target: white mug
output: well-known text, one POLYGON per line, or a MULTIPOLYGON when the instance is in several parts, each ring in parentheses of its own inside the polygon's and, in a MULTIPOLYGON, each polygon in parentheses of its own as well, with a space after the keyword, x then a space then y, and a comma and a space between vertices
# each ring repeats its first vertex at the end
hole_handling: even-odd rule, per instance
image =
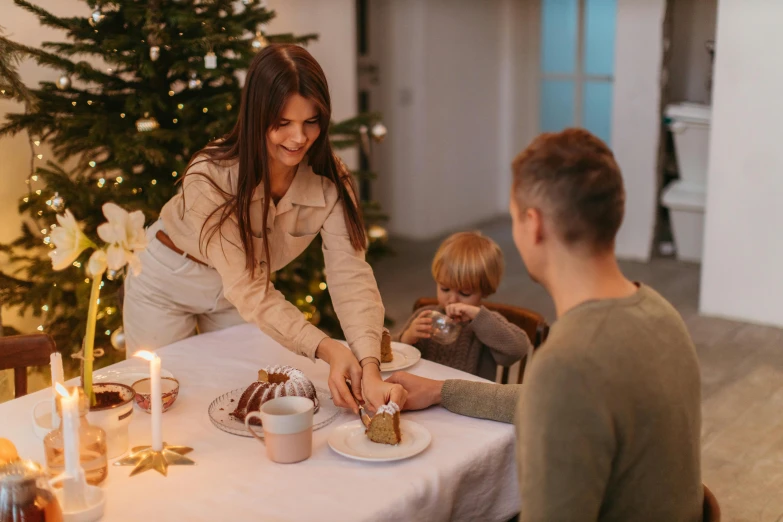
POLYGON ((254 437, 265 444, 267 457, 271 460, 278 463, 293 463, 305 460, 312 455, 312 440, 314 405, 313 401, 305 397, 287 396, 273 399, 263 404, 258 412, 250 412, 245 419, 245 426, 254 437), (249 425, 250 420, 256 417, 260 418, 263 428, 263 439, 257 435, 249 425))

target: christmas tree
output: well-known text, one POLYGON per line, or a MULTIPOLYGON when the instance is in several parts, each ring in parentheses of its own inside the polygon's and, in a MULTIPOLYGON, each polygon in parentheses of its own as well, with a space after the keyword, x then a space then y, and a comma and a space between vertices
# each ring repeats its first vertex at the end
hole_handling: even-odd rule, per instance
MULTIPOLYGON (((275 14, 259 0, 243 0, 241 7, 231 0, 85 0, 85 17, 58 17, 25 0, 14 0, 15 4, 35 14, 43 25, 65 30, 67 42, 45 42, 40 49, 24 46, 0 36, 0 49, 8 55, 29 57, 61 74, 56 82, 42 82, 37 88, 23 89, 13 71, 13 59, 0 60, 0 91, 24 103, 25 112, 6 115, 7 121, 0 129, 0 137, 27 132, 33 157, 27 192, 20 203, 20 212, 27 216, 18 239, 9 245, 0 245, 15 268, 13 273, 0 273, 0 302, 41 317, 39 330, 53 335, 61 352, 70 353, 79 349, 85 329, 90 285, 84 271, 86 254, 69 269, 54 272, 46 254, 52 246, 48 235, 55 224, 55 215, 67 207, 84 225, 85 231, 92 238, 103 219, 101 205, 112 200, 130 210, 142 210, 149 224, 156 219, 162 206, 177 190, 177 181, 192 155, 211 140, 228 132, 235 122, 241 91, 240 75, 258 50, 272 42, 307 44, 318 35, 275 34, 267 30, 275 14), (38 148, 45 142, 51 145, 54 157, 45 159, 38 148)), ((322 273, 323 257, 317 240, 295 261, 273 276, 275 285, 312 322, 334 337, 342 336, 322 273)), ((125 355, 108 348, 121 346, 122 275, 109 273, 101 292, 96 344, 108 354, 98 365, 107 364, 125 355)), ((330 135, 337 149, 360 145, 367 154, 371 137, 380 142, 386 132, 375 113, 332 124, 330 135)), ((373 201, 363 201, 370 242, 367 259, 371 261, 386 253, 384 217, 373 201)), ((372 171, 354 172, 361 184, 373 179, 372 171)))

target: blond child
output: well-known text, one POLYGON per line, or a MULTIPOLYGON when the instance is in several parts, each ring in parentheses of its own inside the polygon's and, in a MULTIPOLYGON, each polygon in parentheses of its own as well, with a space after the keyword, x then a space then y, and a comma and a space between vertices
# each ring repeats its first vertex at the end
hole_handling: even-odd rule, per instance
POLYGON ((409 318, 396 340, 415 346, 421 351, 423 358, 495 381, 497 365, 508 366, 522 359, 527 354, 530 341, 525 332, 509 322, 500 313, 489 311, 481 302, 496 291, 502 276, 504 264, 502 251, 494 241, 477 232, 461 232, 452 235, 442 243, 435 255, 432 266, 432 274, 437 286, 438 305, 425 307, 418 310, 409 318), (428 316, 432 310, 437 310, 462 323, 462 329, 456 341, 447 345, 440 344, 431 339, 432 319, 428 316))

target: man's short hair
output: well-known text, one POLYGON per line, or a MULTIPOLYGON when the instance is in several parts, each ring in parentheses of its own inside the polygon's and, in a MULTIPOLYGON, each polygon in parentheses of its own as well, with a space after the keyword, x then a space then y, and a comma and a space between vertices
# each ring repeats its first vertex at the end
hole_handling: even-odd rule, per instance
POLYGON ((615 237, 623 219, 625 200, 625 193, 621 172, 609 147, 601 140, 584 129, 570 128, 558 133, 544 133, 539 136, 523 151, 516 157, 512 165, 513 175, 513 195, 521 211, 534 206, 553 222, 556 233, 565 244, 584 247, 595 253, 613 249, 615 237))

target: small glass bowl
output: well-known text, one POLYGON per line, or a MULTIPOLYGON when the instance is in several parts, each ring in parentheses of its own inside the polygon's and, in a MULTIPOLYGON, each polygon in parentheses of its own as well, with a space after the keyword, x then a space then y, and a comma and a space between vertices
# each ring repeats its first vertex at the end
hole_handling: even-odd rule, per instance
POLYGON ((432 320, 432 324, 431 339, 440 344, 450 344, 456 341, 461 331, 462 325, 448 316, 438 311, 433 311, 429 313, 432 320))
MULTIPOLYGON (((146 378, 133 383, 132 388, 136 392, 135 401, 140 408, 147 413, 151 413, 151 388, 150 378, 146 378)), ((172 377, 161 377, 161 389, 163 404, 163 412, 167 411, 173 404, 177 398, 180 386, 178 380, 172 377)))

